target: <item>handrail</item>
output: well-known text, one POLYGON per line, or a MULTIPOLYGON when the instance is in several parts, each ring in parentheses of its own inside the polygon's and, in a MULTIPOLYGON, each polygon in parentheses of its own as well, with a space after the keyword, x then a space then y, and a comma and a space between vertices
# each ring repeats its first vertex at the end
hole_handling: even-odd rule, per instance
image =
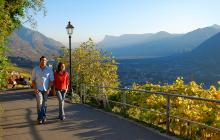
POLYGON ((213 102, 220 103, 220 100, 205 98, 194 96, 187 96, 176 93, 178 94, 176 94, 161 92, 152 91, 146 90, 133 90, 132 88, 132 90, 128 88, 117 88, 105 86, 100 86, 86 85, 90 87, 108 88, 118 90, 127 90, 137 92, 151 93, 153 94, 168 95, 176 97, 183 97, 181 98, 191 99, 204 101, 213 102))
MULTIPOLYGON (((127 106, 139 108, 139 109, 147 111, 154 112, 157 114, 166 115, 166 133, 169 134, 170 126, 170 120, 171 116, 173 118, 179 119, 186 122, 191 123, 193 123, 201 126, 204 127, 211 129, 217 132, 220 132, 220 128, 213 127, 202 123, 190 120, 177 116, 170 115, 170 97, 179 97, 187 99, 196 100, 211 102, 220 103, 220 100, 204 98, 195 96, 187 96, 179 94, 175 94, 163 92, 158 92, 146 90, 136 90, 125 88, 119 88, 104 86, 86 85, 82 84, 84 85, 83 92, 84 97, 89 95, 86 95, 85 93, 86 87, 104 88, 106 88, 123 91, 132 91, 142 93, 156 94, 163 95, 167 97, 167 102, 166 111, 167 112, 163 113, 157 111, 153 111, 149 109, 133 105, 129 104, 126 103, 126 95, 123 94, 126 92, 123 92, 122 101, 120 102, 115 101, 111 100, 108 100, 108 101, 122 105, 124 109, 127 106)), ((85 97, 84 100, 85 102, 85 97)))

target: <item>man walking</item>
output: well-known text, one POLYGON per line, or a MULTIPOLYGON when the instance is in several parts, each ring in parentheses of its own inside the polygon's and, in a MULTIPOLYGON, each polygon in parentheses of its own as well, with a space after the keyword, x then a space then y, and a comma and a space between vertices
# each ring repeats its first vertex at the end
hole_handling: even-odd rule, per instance
POLYGON ((35 96, 36 94, 37 108, 38 117, 37 119, 39 124, 45 123, 46 121, 46 114, 47 102, 48 94, 50 93, 51 87, 53 84, 54 77, 52 69, 50 67, 46 66, 47 62, 47 60, 45 56, 42 56, 40 59, 40 64, 33 69, 32 74, 32 83, 34 90, 35 96))

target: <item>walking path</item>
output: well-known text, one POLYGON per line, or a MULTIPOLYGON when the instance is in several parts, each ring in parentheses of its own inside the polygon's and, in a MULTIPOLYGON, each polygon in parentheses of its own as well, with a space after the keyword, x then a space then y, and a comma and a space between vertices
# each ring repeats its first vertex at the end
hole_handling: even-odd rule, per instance
POLYGON ((47 118, 47 123, 39 126, 36 122, 36 104, 35 97, 32 91, 27 89, 25 90, 20 90, 16 91, 8 92, 8 94, 0 94, 0 103, 4 105, 5 111, 3 115, 0 119, 0 125, 3 129, 2 139, 5 140, 86 140, 90 139, 103 140, 147 140, 145 139, 154 140, 169 140, 170 138, 161 135, 157 133, 120 118, 108 114, 80 104, 73 104, 65 103, 66 119, 65 121, 61 121, 57 119, 58 113, 58 102, 56 97, 49 97, 48 101, 47 118))

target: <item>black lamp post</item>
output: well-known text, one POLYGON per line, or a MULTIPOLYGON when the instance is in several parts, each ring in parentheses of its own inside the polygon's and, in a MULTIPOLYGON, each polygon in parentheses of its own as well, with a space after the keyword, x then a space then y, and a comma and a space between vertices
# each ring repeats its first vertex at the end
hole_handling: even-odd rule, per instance
POLYGON ((69 36, 69 61, 70 69, 69 84, 69 89, 71 96, 72 94, 72 80, 71 82, 72 78, 71 80, 72 76, 72 69, 71 54, 71 36, 73 32, 74 26, 72 25, 71 24, 69 20, 67 27, 66 26, 67 33, 69 36))

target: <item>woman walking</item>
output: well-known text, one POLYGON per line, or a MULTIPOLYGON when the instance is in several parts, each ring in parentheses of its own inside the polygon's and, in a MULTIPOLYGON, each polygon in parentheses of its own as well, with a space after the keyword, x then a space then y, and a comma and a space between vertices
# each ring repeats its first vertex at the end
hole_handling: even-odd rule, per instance
POLYGON ((68 90, 69 80, 69 76, 67 72, 65 70, 65 64, 61 62, 58 65, 57 71, 55 72, 54 77, 55 81, 54 79, 54 85, 57 97, 58 97, 59 105, 59 119, 61 120, 65 120, 64 105, 65 96, 68 90))

